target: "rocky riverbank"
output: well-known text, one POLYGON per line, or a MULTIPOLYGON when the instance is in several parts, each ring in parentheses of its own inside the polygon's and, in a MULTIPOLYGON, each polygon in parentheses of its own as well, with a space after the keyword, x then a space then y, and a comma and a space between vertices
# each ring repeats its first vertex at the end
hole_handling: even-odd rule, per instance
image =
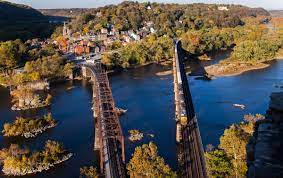
POLYGON ((52 95, 51 95, 44 90, 35 90, 27 85, 21 87, 19 87, 16 89, 11 91, 10 94, 12 98, 12 101, 13 105, 11 109, 14 110, 25 110, 39 108, 45 107, 50 105, 52 100, 52 95))
POLYGON ((13 166, 7 167, 3 167, 2 171, 5 175, 12 176, 22 176, 30 174, 32 174, 48 170, 55 166, 56 165, 64 162, 71 158, 73 155, 72 153, 68 153, 67 155, 62 156, 62 158, 52 163, 43 163, 41 162, 32 167, 24 169, 14 169, 13 166))
POLYGON ((220 76, 218 77, 225 76, 234 76, 239 75, 243 73, 248 71, 261 69, 269 67, 272 64, 268 63, 269 61, 279 60, 283 59, 283 56, 281 55, 282 51, 279 55, 278 53, 277 56, 272 59, 266 60, 267 62, 261 62, 255 63, 257 64, 239 62, 233 61, 235 62, 228 62, 229 59, 227 59, 221 62, 220 63, 205 67, 206 72, 210 75, 215 76, 220 76))
POLYGON ((173 71, 171 70, 165 70, 167 71, 157 72, 156 75, 159 76, 164 76, 171 75, 173 71))
POLYGON ((22 106, 20 107, 19 105, 15 104, 11 107, 11 110, 16 111, 20 111, 32 109, 37 109, 49 106, 52 104, 47 104, 43 102, 44 103, 41 103, 37 105, 30 105, 22 106))
POLYGON ((26 132, 20 135, 26 138, 33 138, 42 133, 48 129, 50 129, 56 127, 57 124, 51 124, 53 125, 48 125, 44 127, 36 129, 31 130, 30 132, 26 132))
POLYGON ((129 135, 129 140, 133 142, 138 141, 140 141, 144 136, 145 135, 138 130, 131 130, 129 131, 130 137, 129 135))
POLYGON ((245 72, 253 70, 262 69, 270 66, 270 64, 263 63, 253 64, 254 65, 247 63, 228 63, 230 64, 224 63, 225 64, 220 63, 214 65, 205 67, 206 72, 210 75, 222 77, 220 76, 234 76, 239 75, 245 72))
POLYGON ((283 173, 283 155, 282 157, 283 141, 282 139, 283 135, 283 91, 278 93, 273 93, 270 98, 271 98, 269 106, 269 109, 267 113, 266 119, 256 124, 253 141, 247 146, 248 160, 248 169, 247 178, 264 177, 282 177, 283 173))

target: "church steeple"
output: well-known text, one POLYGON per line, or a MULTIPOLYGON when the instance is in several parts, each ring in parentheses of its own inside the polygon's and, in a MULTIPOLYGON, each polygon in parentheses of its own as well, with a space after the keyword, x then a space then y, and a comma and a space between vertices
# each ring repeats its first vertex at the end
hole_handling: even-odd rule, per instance
POLYGON ((63 31, 63 35, 64 37, 68 35, 68 27, 66 26, 66 22, 64 22, 63 31))

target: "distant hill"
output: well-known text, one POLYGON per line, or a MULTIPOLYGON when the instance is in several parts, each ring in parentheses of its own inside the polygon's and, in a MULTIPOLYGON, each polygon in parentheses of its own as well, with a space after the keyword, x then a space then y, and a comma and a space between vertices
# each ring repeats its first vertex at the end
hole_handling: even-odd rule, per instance
MULTIPOLYGON (((93 13, 100 10, 104 10, 110 8, 114 8, 118 6, 114 5, 111 5, 109 6, 102 7, 96 8, 81 8, 61 9, 39 9, 39 11, 43 14, 47 16, 56 16, 65 17, 74 18, 80 15, 87 13, 93 13)), ((248 16, 265 15, 267 16, 271 14, 263 8, 251 8, 239 5, 232 6, 228 5, 232 10, 232 13, 238 14, 240 16, 248 16)), ((190 8, 192 6, 200 6, 209 7, 212 5, 206 4, 183 4, 185 5, 180 5, 180 7, 186 7, 190 8)), ((121 4, 125 4, 129 2, 125 2, 121 4)))
POLYGON ((24 5, 16 4, 4 1, 0 1, 0 41, 13 40, 18 38, 23 40, 27 40, 27 39, 40 37, 40 38, 44 37, 52 32, 52 26, 48 23, 48 18, 38 11, 28 6, 24 5))
POLYGON ((4 1, 0 1, 0 23, 13 23, 18 22, 35 21, 39 21, 46 20, 45 16, 38 11, 28 6, 24 5, 16 4, 4 1))
POLYGON ((71 9, 39 9, 40 12, 46 16, 52 16, 63 17, 74 18, 79 15, 83 14, 83 13, 91 11, 91 9, 77 8, 73 8, 71 9))
POLYGON ((283 10, 271 10, 270 12, 271 16, 278 17, 283 17, 283 10))

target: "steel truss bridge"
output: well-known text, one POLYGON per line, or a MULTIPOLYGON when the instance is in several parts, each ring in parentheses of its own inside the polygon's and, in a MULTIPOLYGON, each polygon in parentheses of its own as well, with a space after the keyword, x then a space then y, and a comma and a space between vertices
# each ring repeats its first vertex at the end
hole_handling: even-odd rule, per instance
POLYGON ((96 125, 95 128, 95 138, 94 149, 99 150, 100 156, 100 170, 104 174, 106 178, 122 178, 126 177, 125 164, 125 153, 124 138, 121 127, 118 114, 115 105, 106 71, 102 67, 102 66, 98 59, 95 63, 86 63, 82 64, 82 72, 84 77, 89 77, 93 85, 93 108, 96 125))

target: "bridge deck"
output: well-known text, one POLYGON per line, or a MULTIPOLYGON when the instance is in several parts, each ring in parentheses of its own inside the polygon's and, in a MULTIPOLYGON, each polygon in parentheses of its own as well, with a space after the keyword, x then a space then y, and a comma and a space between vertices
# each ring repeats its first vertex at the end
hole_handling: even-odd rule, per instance
POLYGON ((93 83, 93 92, 95 92, 94 103, 95 112, 97 116, 97 127, 96 127, 99 131, 95 133, 100 134, 97 136, 100 149, 100 161, 101 170, 105 175, 106 178, 115 178, 126 177, 125 166, 125 161, 124 138, 122 132, 117 112, 109 83, 108 77, 106 71, 102 68, 100 63, 96 63, 94 64, 85 64, 82 66, 89 70, 91 79, 93 83))
POLYGON ((197 121, 194 109, 191 95, 185 71, 183 62, 184 56, 180 41, 177 41, 175 48, 175 58, 173 61, 174 88, 175 96, 176 118, 176 123, 177 127, 176 132, 176 138, 178 149, 178 161, 180 170, 183 177, 190 178, 207 178, 206 173, 203 147, 200 135, 197 121))

